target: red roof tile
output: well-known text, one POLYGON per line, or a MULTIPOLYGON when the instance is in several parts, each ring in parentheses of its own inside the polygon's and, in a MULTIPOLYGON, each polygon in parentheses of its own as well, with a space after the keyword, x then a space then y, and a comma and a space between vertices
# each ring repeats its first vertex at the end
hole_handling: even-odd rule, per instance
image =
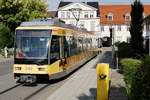
POLYGON ((55 17, 56 11, 48 11, 46 15, 46 17, 55 17))
MULTIPOLYGON (((100 23, 103 24, 130 24, 130 21, 126 21, 125 18, 125 16, 128 12, 130 15, 131 9, 131 5, 99 5, 100 13, 101 17, 100 15, 100 23), (107 19, 107 15, 110 13, 114 14, 113 15, 113 21, 108 21, 107 19)), ((150 13, 150 5, 144 5, 144 12, 145 16, 148 16, 150 13)))

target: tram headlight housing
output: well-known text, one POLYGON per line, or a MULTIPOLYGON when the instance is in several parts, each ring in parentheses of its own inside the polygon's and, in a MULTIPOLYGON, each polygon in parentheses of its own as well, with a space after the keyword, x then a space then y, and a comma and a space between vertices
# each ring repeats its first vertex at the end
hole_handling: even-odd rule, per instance
POLYGON ((39 71, 45 71, 45 68, 38 68, 39 71))
POLYGON ((21 70, 21 67, 15 67, 15 70, 21 70))

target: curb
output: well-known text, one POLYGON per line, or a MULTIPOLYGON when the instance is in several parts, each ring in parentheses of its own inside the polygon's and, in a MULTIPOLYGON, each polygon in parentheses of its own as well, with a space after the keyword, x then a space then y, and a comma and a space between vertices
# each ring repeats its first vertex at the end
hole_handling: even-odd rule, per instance
POLYGON ((2 57, 1 55, 0 57, 0 64, 12 63, 11 62, 13 61, 13 57, 7 58, 7 59, 2 57))
POLYGON ((6 60, 8 61, 4 61, 0 62, 0 64, 7 64, 12 62, 14 60, 6 60))

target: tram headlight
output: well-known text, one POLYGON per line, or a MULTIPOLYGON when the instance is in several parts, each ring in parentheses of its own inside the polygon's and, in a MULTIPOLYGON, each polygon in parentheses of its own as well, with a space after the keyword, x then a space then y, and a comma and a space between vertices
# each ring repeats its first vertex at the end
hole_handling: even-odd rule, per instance
POLYGON ((38 68, 39 71, 45 71, 45 68, 38 68))
POLYGON ((15 70, 21 70, 21 67, 15 67, 15 70))

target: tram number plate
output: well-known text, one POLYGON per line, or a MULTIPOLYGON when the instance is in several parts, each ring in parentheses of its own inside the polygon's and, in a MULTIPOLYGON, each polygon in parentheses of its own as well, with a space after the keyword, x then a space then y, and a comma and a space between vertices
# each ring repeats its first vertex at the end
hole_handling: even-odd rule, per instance
POLYGON ((32 70, 32 67, 26 67, 26 70, 32 70))

